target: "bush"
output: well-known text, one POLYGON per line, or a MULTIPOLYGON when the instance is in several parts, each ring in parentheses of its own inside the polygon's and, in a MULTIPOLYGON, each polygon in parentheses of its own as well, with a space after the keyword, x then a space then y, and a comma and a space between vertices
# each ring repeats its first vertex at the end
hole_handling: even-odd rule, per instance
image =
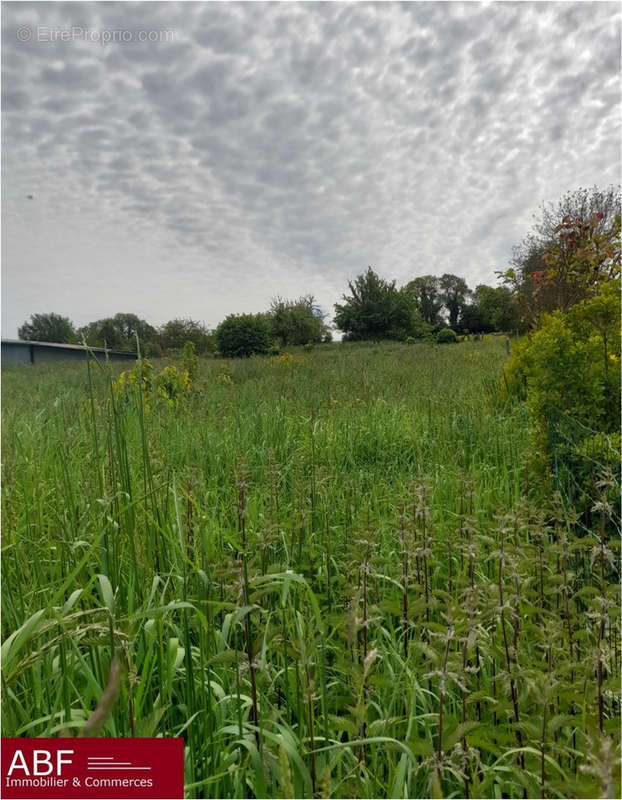
POLYGON ((248 357, 255 354, 265 354, 269 351, 271 343, 271 333, 269 323, 263 315, 242 314, 244 315, 230 315, 216 328, 216 336, 219 350, 222 356, 227 358, 234 357, 248 357))
POLYGON ((551 421, 559 412, 589 429, 609 434, 618 431, 620 414, 620 306, 619 281, 612 281, 603 286, 603 293, 574 305, 567 312, 557 311, 542 316, 540 328, 529 337, 521 340, 513 348, 512 356, 505 369, 501 393, 526 398, 530 416, 532 444, 531 449, 536 467, 546 472, 549 467, 551 421))
POLYGON ((456 333, 450 328, 442 328, 437 335, 437 343, 442 344, 457 343, 458 339, 456 333))
POLYGON ((325 335, 329 332, 324 320, 324 315, 316 304, 313 295, 306 295, 294 301, 275 298, 267 315, 271 328, 272 336, 280 341, 283 346, 302 345, 309 342, 314 343, 320 343, 325 335))

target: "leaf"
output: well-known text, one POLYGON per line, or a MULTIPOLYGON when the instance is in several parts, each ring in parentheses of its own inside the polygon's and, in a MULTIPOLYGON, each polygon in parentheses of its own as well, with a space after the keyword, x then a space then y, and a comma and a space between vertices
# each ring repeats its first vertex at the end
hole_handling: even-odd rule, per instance
POLYGON ((395 775, 389 795, 392 798, 401 798, 406 796, 406 788, 405 779, 407 764, 407 758, 405 754, 402 754, 395 775))
POLYGON ((109 579, 106 575, 98 574, 97 577, 100 585, 100 589, 104 605, 109 611, 112 616, 114 614, 115 602, 113 589, 109 579))
POLYGON ((470 732, 479 728, 481 724, 477 721, 470 721, 468 720, 463 723, 458 724, 456 728, 448 735, 444 739, 444 750, 450 750, 462 739, 466 737, 470 732))
POLYGON ((429 757, 434 754, 434 748, 432 742, 426 739, 409 739, 407 744, 412 753, 420 756, 429 757))
POLYGON ((64 605, 61 612, 63 616, 67 615, 68 613, 73 607, 81 595, 83 591, 82 589, 76 589, 70 596, 64 605))
POLYGON ((34 614, 19 628, 10 635, 3 643, 0 650, 0 660, 2 665, 2 669, 6 679, 9 680, 8 674, 16 661, 21 651, 35 634, 44 622, 45 609, 41 609, 34 614))
POLYGON ((155 708, 146 716, 136 722, 135 735, 138 738, 152 738, 156 731, 159 723, 162 717, 168 709, 168 705, 161 707, 155 708))

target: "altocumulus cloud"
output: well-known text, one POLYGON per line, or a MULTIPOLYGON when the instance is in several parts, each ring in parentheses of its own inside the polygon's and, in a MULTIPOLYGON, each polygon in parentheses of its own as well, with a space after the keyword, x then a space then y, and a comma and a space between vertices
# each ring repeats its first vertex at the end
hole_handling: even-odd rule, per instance
POLYGON ((619 181, 620 17, 618 3, 320 3, 44 3, 3 4, 3 331, 9 335, 33 311, 59 310, 79 322, 123 310, 136 311, 154 322, 188 314, 215 325, 227 312, 264 309, 273 295, 313 292, 328 311, 354 275, 371 263, 384 275, 404 282, 421 273, 452 271, 470 282, 493 281, 493 271, 506 263, 513 244, 522 238, 538 205, 578 186, 619 181))

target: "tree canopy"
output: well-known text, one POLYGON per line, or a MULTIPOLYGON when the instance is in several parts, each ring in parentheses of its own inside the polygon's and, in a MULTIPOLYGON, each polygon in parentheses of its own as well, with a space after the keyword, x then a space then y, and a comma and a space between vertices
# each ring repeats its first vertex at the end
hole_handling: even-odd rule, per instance
POLYGON ((446 273, 441 276, 439 282, 441 299, 448 313, 448 321, 450 329, 456 329, 460 315, 465 305, 470 292, 466 281, 462 278, 452 274, 446 273))
POLYGON ((513 294, 508 287, 494 287, 483 284, 479 284, 471 294, 472 302, 464 306, 461 312, 458 329, 465 333, 485 333, 495 331, 512 332, 517 330, 518 324, 517 305, 513 294))
POLYGON ((136 339, 137 335, 142 349, 146 355, 159 351, 158 334, 155 328, 135 314, 125 313, 119 313, 114 316, 94 321, 79 329, 80 338, 85 340, 88 345, 95 347, 105 347, 116 350, 135 352, 137 346, 136 339))
POLYGON ((169 321, 160 327, 159 331, 160 343, 163 350, 170 351, 181 351, 186 342, 193 342, 197 354, 202 355, 216 350, 215 336, 202 324, 191 319, 185 319, 177 318, 169 321))
POLYGON ((409 282, 405 287, 405 291, 409 294, 425 322, 432 327, 437 327, 442 324, 441 313, 443 302, 439 278, 433 275, 424 275, 416 278, 409 282))
POLYGON ((313 295, 307 295, 294 300, 286 300, 280 297, 274 298, 267 316, 269 321, 273 338, 279 340, 282 345, 302 345, 310 343, 320 343, 328 338, 330 331, 324 320, 324 315, 321 310, 316 304, 313 295))
POLYGON ((66 317, 53 313, 41 314, 32 314, 29 322, 27 320, 18 330, 18 338, 23 340, 34 341, 64 343, 74 343, 76 340, 76 333, 72 322, 66 317))
POLYGON ((375 340, 390 339, 403 340, 409 337, 423 336, 426 332, 426 327, 408 292, 396 288, 395 281, 389 282, 379 277, 369 266, 367 271, 348 283, 350 293, 343 295, 343 303, 335 305, 335 323, 348 340, 375 340))
POLYGON ((583 250, 591 248, 599 264, 592 259, 592 264, 598 272, 610 257, 607 253, 619 240, 620 188, 612 186, 603 191, 595 187, 568 192, 555 204, 542 205, 531 231, 514 250, 509 269, 499 274, 517 298, 521 326, 524 331, 534 325, 540 314, 568 306, 590 296, 594 292, 582 281, 577 281, 569 274, 583 259, 583 250), (557 262, 555 269, 551 270, 550 260, 552 256, 557 262), (574 259, 575 267, 571 263, 574 259))

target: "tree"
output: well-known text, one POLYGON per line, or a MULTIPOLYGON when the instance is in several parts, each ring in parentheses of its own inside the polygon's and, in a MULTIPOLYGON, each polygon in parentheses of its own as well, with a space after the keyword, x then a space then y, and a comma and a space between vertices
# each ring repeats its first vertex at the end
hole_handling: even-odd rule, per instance
POLYGON ((405 285, 405 290, 412 299, 425 322, 432 327, 437 327, 443 323, 440 314, 443 304, 442 298, 440 294, 440 285, 438 277, 431 275, 419 276, 405 285))
POLYGON ((459 332, 466 334, 478 334, 491 332, 493 329, 489 321, 484 315, 480 307, 476 303, 466 304, 463 309, 460 318, 458 328, 459 332))
POLYGON ((383 280, 369 266, 367 271, 349 283, 350 295, 343 294, 344 303, 335 305, 335 325, 344 332, 346 340, 375 340, 390 339, 403 340, 410 336, 417 338, 426 334, 427 329, 412 302, 411 296, 405 291, 396 289, 395 281, 390 282, 383 280))
POLYGON ((444 273, 439 280, 440 296, 443 304, 448 311, 449 319, 449 326, 452 330, 457 327, 458 321, 465 304, 470 291, 465 280, 454 274, 444 273))
POLYGON ((244 314, 242 315, 230 315, 220 323, 216 330, 216 337, 220 353, 225 357, 248 357, 255 354, 264 354, 268 352, 272 341, 270 326, 266 316, 261 314, 244 314))
POLYGON ((485 333, 495 331, 511 332, 516 330, 518 325, 517 309, 514 294, 506 287, 493 287, 480 283, 472 294, 473 304, 465 305, 461 312, 459 329, 466 333, 485 333))
POLYGON ((78 330, 78 334, 81 340, 85 341, 88 346, 95 347, 106 347, 113 350, 125 350, 129 349, 121 331, 115 324, 113 318, 103 318, 89 323, 78 330))
POLYGON ((173 319, 162 325, 159 331, 160 343, 164 350, 181 351, 186 342, 192 342, 198 355, 214 352, 216 348, 215 336, 204 325, 191 319, 173 319))
MULTIPOLYGON (((583 297, 588 297, 589 293, 577 293, 578 286, 563 286, 548 273, 549 268, 544 257, 546 252, 561 245, 560 233, 565 225, 581 227, 596 222, 591 228, 590 237, 610 239, 615 235, 616 220, 620 213, 620 188, 612 186, 603 191, 594 186, 590 189, 580 188, 563 196, 556 205, 550 204, 541 206, 539 216, 535 221, 532 230, 514 250, 509 269, 500 274, 508 287, 516 294, 519 310, 519 321, 523 331, 534 326, 540 314, 568 306, 568 302, 577 302, 583 297), (571 288, 570 297, 566 291, 571 288)), ((564 247, 572 243, 572 235, 564 243, 564 247)), ((572 234, 571 230, 564 230, 564 235, 572 234)), ((582 238, 576 229, 577 238, 582 238)))
POLYGON ((131 343, 135 346, 137 336, 142 346, 149 344, 156 340, 158 335, 156 329, 146 321, 131 313, 118 313, 113 318, 114 323, 120 330, 126 342, 131 343))
POLYGON ((76 333, 72 322, 66 317, 53 313, 47 314, 35 314, 18 329, 18 338, 23 340, 47 342, 66 343, 74 343, 76 340, 76 333))
POLYGON ((113 350, 135 352, 137 347, 136 338, 137 335, 142 353, 148 355, 160 352, 157 332, 154 327, 134 314, 118 313, 114 317, 104 318, 90 323, 79 330, 79 335, 84 338, 87 344, 94 347, 106 347, 113 350))
POLYGON ((303 345, 309 343, 319 343, 325 340, 326 334, 330 332, 324 321, 324 315, 321 310, 316 304, 312 295, 306 295, 294 301, 286 300, 279 297, 274 298, 267 316, 271 327, 272 336, 280 341, 282 345, 303 345))

